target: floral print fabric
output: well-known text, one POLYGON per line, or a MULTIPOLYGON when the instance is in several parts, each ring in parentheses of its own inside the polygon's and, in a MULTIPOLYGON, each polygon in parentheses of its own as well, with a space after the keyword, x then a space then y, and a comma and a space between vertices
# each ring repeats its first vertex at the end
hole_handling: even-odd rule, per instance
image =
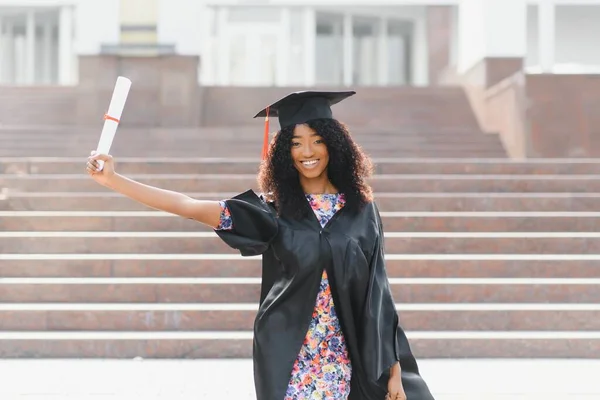
MULTIPOLYGON (((327 273, 323 270, 320 286, 316 301, 312 319, 303 344, 293 367, 286 395, 284 400, 346 400, 349 394, 352 369, 346 344, 335 309, 327 273)), ((323 194, 315 195, 309 194, 305 196, 322 227, 344 206, 345 202, 343 194, 323 194)), ((231 218, 225 202, 221 202, 221 220, 219 225, 216 229, 233 229, 231 218)))

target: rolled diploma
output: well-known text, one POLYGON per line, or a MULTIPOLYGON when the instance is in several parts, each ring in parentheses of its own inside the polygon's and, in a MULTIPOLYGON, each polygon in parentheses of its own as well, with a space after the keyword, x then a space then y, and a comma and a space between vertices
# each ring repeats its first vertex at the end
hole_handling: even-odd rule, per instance
MULTIPOLYGON (((129 79, 120 76, 117 80, 109 106, 107 115, 120 121, 128 95, 132 83, 129 79)), ((109 154, 111 146, 119 124, 118 122, 110 119, 105 119, 99 142, 97 147, 96 152, 100 154, 109 154)), ((104 162, 98 159, 99 171, 103 170, 104 162)))

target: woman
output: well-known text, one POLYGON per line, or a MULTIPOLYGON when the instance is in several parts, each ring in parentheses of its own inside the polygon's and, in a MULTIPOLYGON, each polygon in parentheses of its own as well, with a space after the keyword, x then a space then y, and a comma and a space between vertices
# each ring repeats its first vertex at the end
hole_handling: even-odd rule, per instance
POLYGON ((98 182, 150 207, 193 219, 214 228, 219 237, 245 256, 262 255, 263 260, 260 305, 254 324, 253 358, 257 400, 347 399, 352 400, 432 400, 433 396, 420 375, 406 337, 399 324, 384 265, 383 230, 379 213, 366 180, 372 169, 370 160, 353 141, 344 125, 332 118, 331 107, 355 92, 296 92, 271 105, 256 116, 278 116, 281 128, 269 148, 259 174, 259 186, 264 195, 260 197, 250 190, 225 201, 205 201, 193 199, 185 195, 144 185, 116 174, 111 156, 98 154, 88 158, 87 171, 98 182), (104 170, 97 172, 98 160, 105 161, 104 170))

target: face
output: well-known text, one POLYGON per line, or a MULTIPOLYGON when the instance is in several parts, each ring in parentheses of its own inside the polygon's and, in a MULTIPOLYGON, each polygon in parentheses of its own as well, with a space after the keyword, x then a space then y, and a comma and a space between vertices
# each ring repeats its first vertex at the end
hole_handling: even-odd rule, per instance
POLYGON ((316 132, 306 125, 297 125, 295 128, 291 146, 291 154, 295 167, 304 178, 311 179, 326 176, 326 170, 329 160, 329 156, 327 148, 322 137, 316 134, 316 132))

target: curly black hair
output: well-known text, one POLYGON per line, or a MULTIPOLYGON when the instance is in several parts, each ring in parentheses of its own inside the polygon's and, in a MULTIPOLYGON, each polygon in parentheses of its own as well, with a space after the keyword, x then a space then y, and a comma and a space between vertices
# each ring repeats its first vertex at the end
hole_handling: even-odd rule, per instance
MULTIPOLYGON (((316 119, 305 123, 323 138, 329 154, 329 162, 327 168, 327 174, 330 181, 345 197, 346 203, 344 208, 352 212, 356 212, 373 200, 372 190, 365 180, 373 174, 373 165, 371 160, 353 140, 346 126, 342 123, 334 119, 316 119)), ((296 218, 306 217, 311 209, 305 206, 306 202, 299 178, 299 174, 294 165, 291 155, 291 145, 295 127, 291 126, 278 131, 269 147, 268 157, 261 165, 258 177, 258 182, 260 189, 268 201, 274 202, 279 215, 284 215, 296 218)))

